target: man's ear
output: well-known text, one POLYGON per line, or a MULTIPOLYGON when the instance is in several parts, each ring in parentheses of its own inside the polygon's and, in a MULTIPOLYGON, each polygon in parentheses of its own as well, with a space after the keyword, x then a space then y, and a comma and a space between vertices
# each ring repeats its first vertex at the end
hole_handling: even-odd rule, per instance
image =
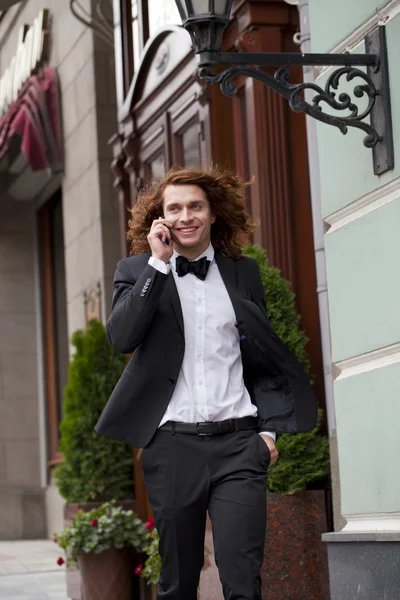
POLYGON ((211 213, 211 224, 214 224, 217 218, 215 214, 213 213, 211 213))

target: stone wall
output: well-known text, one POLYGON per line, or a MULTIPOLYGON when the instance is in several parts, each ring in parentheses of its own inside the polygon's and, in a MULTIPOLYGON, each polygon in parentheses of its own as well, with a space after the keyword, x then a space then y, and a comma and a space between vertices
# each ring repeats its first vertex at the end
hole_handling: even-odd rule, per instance
MULTIPOLYGON (((94 37, 93 32, 73 17, 68 2, 57 0, 28 0, 8 10, 0 26, 0 74, 5 71, 16 51, 20 25, 32 23, 42 8, 50 9, 50 65, 57 70, 60 82, 65 164, 65 172, 62 183, 68 335, 85 326, 84 293, 100 284, 102 295, 102 318, 105 319, 110 307, 113 275, 120 249, 117 207, 113 190, 110 168, 111 154, 107 141, 116 130, 115 80, 112 49, 94 37)), ((51 525, 50 537, 56 525, 62 525, 61 502, 52 486, 45 492, 49 475, 45 447, 46 430, 44 409, 43 382, 37 379, 42 359, 37 350, 40 333, 37 329, 39 309, 35 302, 39 284, 35 255, 34 224, 35 198, 26 204, 0 198, 0 538, 17 538, 30 533, 24 524, 40 504, 40 517, 36 518, 40 535, 45 535, 44 497, 47 503, 47 520, 51 525)), ((91 0, 84 0, 83 4, 90 8, 91 0)))
POLYGON ((2 197, 0 208, 0 539, 43 536, 45 531, 43 494, 41 490, 39 410, 37 365, 38 361, 36 319, 33 211, 29 204, 17 203, 2 197))

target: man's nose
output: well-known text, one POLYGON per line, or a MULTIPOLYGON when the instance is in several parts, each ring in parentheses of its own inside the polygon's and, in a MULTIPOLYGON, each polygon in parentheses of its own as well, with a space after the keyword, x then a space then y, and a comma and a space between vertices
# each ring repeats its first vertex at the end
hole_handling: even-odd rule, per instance
POLYGON ((185 208, 182 211, 181 216, 181 220, 185 222, 190 221, 193 219, 193 216, 190 210, 191 209, 185 208))

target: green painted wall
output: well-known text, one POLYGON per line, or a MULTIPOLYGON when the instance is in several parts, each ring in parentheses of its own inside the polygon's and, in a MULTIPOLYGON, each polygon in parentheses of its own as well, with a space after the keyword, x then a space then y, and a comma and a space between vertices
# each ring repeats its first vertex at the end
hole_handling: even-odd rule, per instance
MULTIPOLYGON (((322 214, 326 217, 398 178, 398 198, 325 236, 329 305, 333 363, 400 343, 400 71, 399 67, 400 45, 400 14, 388 21, 386 28, 388 46, 395 159, 395 169, 378 178, 373 174, 372 153, 362 145, 363 132, 352 130, 345 137, 335 128, 322 124, 318 125, 318 158, 321 182, 322 214)), ((343 514, 400 512, 400 438, 398 425, 400 421, 400 363, 378 369, 369 367, 366 361, 366 372, 334 381, 334 397, 339 456, 342 509, 343 514)), ((370 0, 310 0, 312 49, 315 53, 328 51, 374 14, 375 10, 386 5, 388 1, 370 0)), ((318 82, 322 86, 327 78, 326 73, 318 82)), ((364 52, 363 44, 355 51, 364 52)))
MULTIPOLYGON (((324 217, 355 201, 360 197, 392 180, 400 175, 400 74, 398 60, 400 53, 400 14, 390 21, 386 27, 386 33, 389 52, 389 68, 394 144, 395 148, 395 169, 377 177, 373 172, 372 151, 363 146, 364 132, 350 128, 348 133, 344 135, 336 128, 320 123, 318 125, 319 162, 321 179, 322 212, 324 217), (334 172, 335 178, 331 178, 334 172)), ((324 87, 326 77, 320 78, 317 83, 324 87)), ((363 52, 361 45, 356 51, 363 52)), ((358 79, 357 84, 362 80, 358 79)), ((348 85, 345 90, 349 89, 348 85)))
POLYGON ((398 426, 400 419, 400 363, 390 366, 365 373, 336 382, 334 387, 336 416, 338 437, 339 461, 342 501, 342 514, 400 512, 400 479, 399 475, 400 453, 400 438, 398 426))
POLYGON ((312 30, 312 38, 311 40, 313 52, 328 52, 349 35, 364 22, 370 18, 380 9, 388 4, 388 0, 309 0, 310 12, 310 23, 312 30))
POLYGON ((373 211, 330 234, 325 236, 332 345, 332 360, 335 362, 395 343, 400 341, 400 191, 398 199, 373 211))

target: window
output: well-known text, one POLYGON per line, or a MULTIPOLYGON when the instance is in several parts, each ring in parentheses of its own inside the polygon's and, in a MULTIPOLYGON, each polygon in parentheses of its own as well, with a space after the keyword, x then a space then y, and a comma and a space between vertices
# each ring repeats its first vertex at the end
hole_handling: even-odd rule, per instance
POLYGON ((149 28, 150 38, 162 27, 170 24, 177 25, 181 25, 181 19, 174 0, 163 0, 161 3, 160 0, 148 0, 149 28))
POLYGON ((199 139, 199 128, 200 124, 196 121, 188 127, 181 137, 182 141, 182 160, 183 166, 190 168, 201 168, 201 161, 199 139))
POLYGON ((150 176, 154 179, 161 180, 164 175, 166 171, 165 164, 164 155, 160 154, 149 162, 149 166, 150 176))
POLYGON ((140 64, 141 52, 141 48, 140 48, 142 36, 141 35, 139 17, 139 13, 138 0, 132 0, 131 8, 132 12, 132 24, 133 46, 133 54, 135 70, 136 70, 140 64))
POLYGON ((171 24, 177 25, 181 23, 181 19, 174 0, 129 0, 131 4, 133 51, 133 57, 136 72, 141 61, 143 47, 147 41, 147 37, 153 37, 157 31, 166 25, 171 24))

